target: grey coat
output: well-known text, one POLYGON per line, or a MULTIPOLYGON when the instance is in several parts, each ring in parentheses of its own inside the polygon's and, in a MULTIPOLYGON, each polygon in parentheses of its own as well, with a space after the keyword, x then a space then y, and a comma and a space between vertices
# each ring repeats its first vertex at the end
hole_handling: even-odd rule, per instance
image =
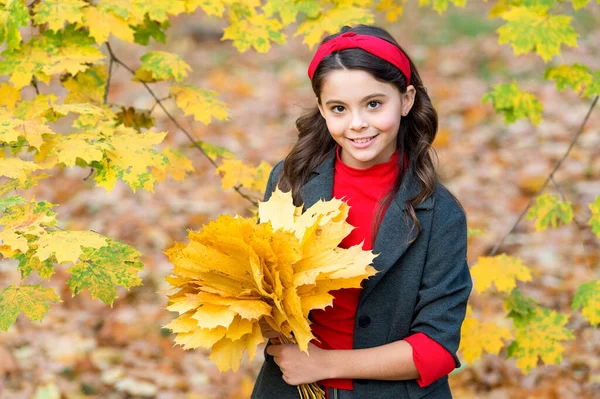
MULTIPOLYGON (((467 301, 472 289, 472 280, 466 259, 467 243, 466 215, 444 186, 437 179, 434 194, 414 208, 423 232, 411 245, 407 242, 416 236, 416 227, 406 240, 414 223, 405 209, 405 203, 419 192, 420 183, 413 173, 414 166, 411 160, 400 190, 386 211, 373 247, 374 253, 381 253, 374 260, 373 265, 379 272, 364 282, 357 309, 354 331, 354 349, 375 347, 399 340, 417 332, 422 332, 440 344, 451 353, 458 368, 461 364, 456 355, 460 339, 460 329, 465 316, 467 301)), ((452 398, 447 375, 422 389, 414 379, 395 381, 356 379, 354 383, 353 399, 383 399, 452 398)), ((289 385, 282 379, 282 372, 265 349, 265 360, 256 381, 251 399, 299 399, 297 387, 289 385)), ((301 189, 305 210, 321 198, 328 200, 332 199, 335 155, 333 150, 328 159, 314 171, 308 182, 301 189)), ((283 165, 283 160, 274 167, 269 178, 265 194, 265 202, 274 190, 283 165)))

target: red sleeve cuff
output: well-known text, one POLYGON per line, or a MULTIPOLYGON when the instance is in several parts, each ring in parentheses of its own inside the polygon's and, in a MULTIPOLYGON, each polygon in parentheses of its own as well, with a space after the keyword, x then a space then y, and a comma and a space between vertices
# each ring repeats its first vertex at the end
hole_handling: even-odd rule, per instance
POLYGON ((438 343, 423 333, 419 332, 407 337, 403 339, 411 345, 413 352, 413 360, 420 375, 416 380, 420 387, 424 387, 429 385, 438 379, 448 375, 456 367, 455 362, 451 354, 443 347, 438 343))

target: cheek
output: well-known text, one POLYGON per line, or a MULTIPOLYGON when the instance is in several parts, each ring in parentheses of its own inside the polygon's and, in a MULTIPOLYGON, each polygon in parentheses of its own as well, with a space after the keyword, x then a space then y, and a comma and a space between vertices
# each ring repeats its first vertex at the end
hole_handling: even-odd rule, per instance
POLYGON ((330 119, 326 121, 326 122, 328 129, 332 135, 341 135, 344 133, 345 129, 345 123, 344 123, 342 118, 339 118, 335 119, 330 119))
POLYGON ((388 132, 389 131, 397 131, 400 123, 400 119, 398 115, 394 113, 387 114, 382 114, 380 118, 378 118, 377 122, 377 126, 379 130, 388 132))

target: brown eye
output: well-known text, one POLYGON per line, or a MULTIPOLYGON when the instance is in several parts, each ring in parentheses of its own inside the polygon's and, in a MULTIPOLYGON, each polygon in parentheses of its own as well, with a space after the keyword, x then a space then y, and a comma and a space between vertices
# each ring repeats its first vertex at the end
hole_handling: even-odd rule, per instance
POLYGON ((368 104, 370 105, 371 104, 379 104, 380 106, 381 102, 373 100, 374 101, 370 101, 368 104))
POLYGON ((334 106, 331 108, 332 112, 337 113, 339 113, 343 111, 337 112, 335 111, 337 107, 338 108, 342 108, 342 109, 345 107, 341 106, 337 105, 339 106, 334 106))

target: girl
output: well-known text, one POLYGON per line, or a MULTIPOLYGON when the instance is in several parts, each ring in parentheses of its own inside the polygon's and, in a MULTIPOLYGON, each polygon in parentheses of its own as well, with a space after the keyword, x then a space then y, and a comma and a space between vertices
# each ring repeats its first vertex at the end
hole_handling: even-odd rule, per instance
POLYGON ((437 115, 414 64, 388 32, 376 26, 358 25, 351 28, 347 26, 323 40, 308 69, 317 104, 313 110, 297 120, 298 140, 285 160, 277 164, 271 173, 265 193, 265 202, 277 185, 283 191, 291 191, 296 205, 304 204, 305 210, 320 199, 341 198, 351 206, 347 221, 356 227, 339 245, 344 248, 362 243, 362 248, 380 254, 372 263, 379 273, 363 281, 361 288, 330 291, 334 298, 332 306, 310 311, 311 328, 316 339, 309 344, 309 356, 294 344, 284 344, 265 326, 264 333, 270 340, 265 350, 265 359, 252 392, 252 399, 298 399, 297 385, 319 382, 330 399, 379 399, 452 398, 446 375, 461 364, 456 355, 472 281, 466 259, 467 241, 466 215, 459 202, 438 179, 432 156, 432 145, 437 129, 437 115))

